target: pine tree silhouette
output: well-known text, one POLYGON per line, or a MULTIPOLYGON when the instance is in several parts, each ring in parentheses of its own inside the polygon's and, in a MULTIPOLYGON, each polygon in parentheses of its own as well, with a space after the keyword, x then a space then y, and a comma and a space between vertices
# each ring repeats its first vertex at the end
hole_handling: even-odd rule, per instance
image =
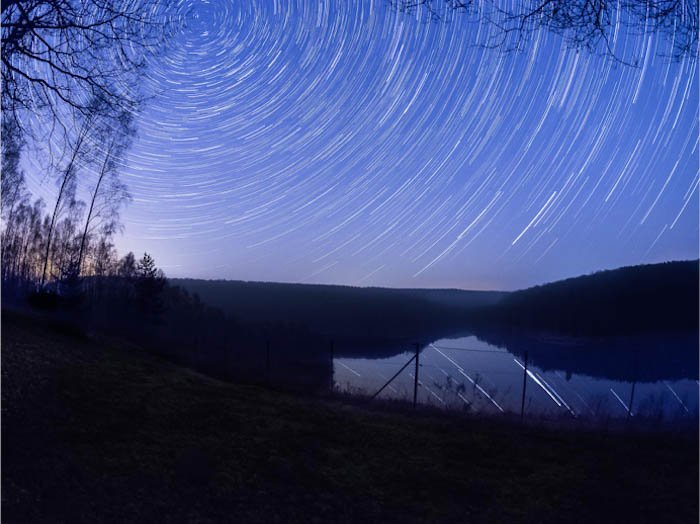
POLYGON ((140 279, 157 279, 159 271, 155 265, 155 261, 152 256, 145 252, 142 259, 138 261, 136 268, 137 277, 140 279))
POLYGON ((138 305, 146 321, 156 323, 158 322, 164 309, 162 294, 166 281, 162 271, 156 267, 155 261, 151 255, 144 253, 144 255, 138 262, 136 266, 136 275, 137 279, 136 283, 137 299, 138 305))

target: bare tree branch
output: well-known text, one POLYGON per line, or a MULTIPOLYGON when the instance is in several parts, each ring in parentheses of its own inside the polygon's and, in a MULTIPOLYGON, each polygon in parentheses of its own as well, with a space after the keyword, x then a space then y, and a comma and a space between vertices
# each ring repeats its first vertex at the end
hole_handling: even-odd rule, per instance
POLYGON ((61 121, 57 127, 50 120, 71 120, 77 114, 87 115, 94 99, 102 99, 106 116, 137 110, 144 97, 136 87, 145 64, 145 57, 160 45, 164 33, 162 24, 154 19, 156 0, 137 2, 114 0, 11 0, 2 2, 2 113, 12 113, 16 121, 20 122, 20 131, 26 134, 30 131, 21 127, 22 115, 28 111, 35 115, 44 115, 48 125, 67 132, 73 129, 61 121))
POLYGON ((620 31, 630 34, 643 35, 657 34, 669 40, 674 59, 690 58, 696 59, 698 51, 698 0, 524 0, 520 2, 500 2, 493 0, 477 2, 470 0, 389 0, 398 11, 414 13, 420 10, 429 18, 435 20, 449 19, 454 13, 463 13, 473 16, 475 20, 487 22, 497 29, 487 46, 507 50, 518 49, 537 31, 544 29, 560 35, 573 47, 594 50, 602 48, 604 54, 618 61, 625 61, 615 53, 613 41, 620 31))

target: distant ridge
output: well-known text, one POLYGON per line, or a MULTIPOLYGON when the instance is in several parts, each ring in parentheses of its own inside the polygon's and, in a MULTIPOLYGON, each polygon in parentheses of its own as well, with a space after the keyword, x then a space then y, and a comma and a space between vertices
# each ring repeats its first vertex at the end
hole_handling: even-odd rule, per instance
POLYGON ((572 335, 620 335, 659 332, 697 332, 699 319, 698 297, 700 260, 689 260, 623 267, 559 281, 509 293, 497 305, 486 310, 485 320, 513 327, 555 332, 572 335))
POLYGON ((242 321, 301 324, 316 332, 349 335, 399 337, 417 336, 427 330, 465 328, 476 331, 495 329, 517 329, 583 336, 629 335, 670 332, 698 332, 698 297, 700 260, 689 260, 623 267, 571 278, 512 292, 447 289, 410 289, 224 280, 171 279, 171 283, 199 296, 206 304, 218 308, 242 321))
POLYGON ((472 291, 452 289, 404 289, 332 285, 186 279, 171 279, 172 283, 198 295, 205 303, 218 308, 242 321, 275 323, 280 322, 302 324, 317 332, 350 335, 399 337, 410 336, 427 329, 463 324, 469 312, 495 304, 507 294, 494 291, 472 291))

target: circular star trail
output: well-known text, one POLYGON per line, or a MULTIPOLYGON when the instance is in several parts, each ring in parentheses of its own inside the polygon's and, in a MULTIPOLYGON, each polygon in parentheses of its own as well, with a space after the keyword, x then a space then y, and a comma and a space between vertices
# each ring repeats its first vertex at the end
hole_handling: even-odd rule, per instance
POLYGON ((495 28, 457 16, 448 23, 426 23, 423 16, 398 13, 382 1, 184 0, 160 14, 172 27, 166 51, 150 58, 145 88, 154 94, 139 119, 139 136, 130 153, 123 175, 135 199, 124 214, 126 233, 117 243, 120 250, 151 251, 170 276, 401 286, 443 286, 508 289, 607 267, 696 256, 698 228, 698 96, 695 64, 689 60, 673 61, 664 57, 669 44, 657 35, 617 38, 614 49, 639 58, 639 67, 627 67, 599 54, 569 49, 557 36, 538 32, 520 53, 505 53, 480 46, 495 28))

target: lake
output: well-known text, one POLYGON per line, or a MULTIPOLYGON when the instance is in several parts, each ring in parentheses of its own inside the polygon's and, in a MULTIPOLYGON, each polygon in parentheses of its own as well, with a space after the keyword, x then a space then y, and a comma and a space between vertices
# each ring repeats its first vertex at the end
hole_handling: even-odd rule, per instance
MULTIPOLYGON (((697 336, 625 338, 598 340, 512 336, 487 334, 478 338, 474 335, 452 338, 442 338, 420 346, 418 402, 439 407, 487 414, 520 413, 522 400, 525 354, 528 358, 525 400, 525 415, 544 417, 606 418, 649 417, 668 423, 697 419, 699 390, 697 336)), ((405 351, 392 356, 358 357, 342 355, 334 359, 334 377, 337 391, 373 395, 414 356, 416 348, 406 345, 405 351)), ((413 400, 415 362, 411 363, 379 394, 377 398, 413 400)))

